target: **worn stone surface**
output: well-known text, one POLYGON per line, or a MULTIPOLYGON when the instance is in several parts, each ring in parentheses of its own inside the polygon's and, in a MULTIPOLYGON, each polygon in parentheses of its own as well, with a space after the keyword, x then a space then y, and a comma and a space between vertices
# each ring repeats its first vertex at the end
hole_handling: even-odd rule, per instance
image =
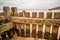
POLYGON ((55 25, 53 25, 52 30, 53 33, 58 33, 59 26, 55 25))
POLYGON ((38 31, 43 31, 43 25, 38 25, 38 31))
POLYGON ((11 8, 12 12, 12 16, 18 16, 17 7, 13 7, 11 8))
POLYGON ((13 16, 18 16, 18 12, 17 12, 13 14, 15 15, 13 16))
POLYGON ((29 19, 25 19, 25 23, 27 24, 30 24, 31 22, 31 20, 29 19))
POLYGON ((25 19, 23 19, 19 20, 20 23, 24 23, 25 21, 25 19))
POLYGON ((46 25, 45 27, 45 31, 48 32, 50 32, 51 25, 46 25))
POLYGON ((21 37, 25 37, 24 29, 21 29, 21 37))
POLYGON ((16 31, 17 35, 17 36, 21 36, 21 34, 19 30, 16 31))
POLYGON ((37 18, 37 12, 32 12, 32 18, 37 18))
POLYGON ((39 12, 39 16, 38 14, 39 18, 44 18, 44 12, 39 12))
POLYGON ((39 39, 40 37, 42 40, 42 31, 38 31, 38 35, 37 35, 39 39))
POLYGON ((60 19, 60 12, 54 12, 54 18, 56 19, 60 19))
POLYGON ((30 24, 26 24, 26 37, 30 37, 30 24))
POLYGON ((53 25, 52 30, 51 36, 51 40, 57 40, 58 30, 59 26, 55 25, 53 25))
POLYGON ((22 23, 20 23, 21 33, 21 37, 25 37, 24 28, 25 25, 22 23))
POLYGON ((30 24, 26 24, 26 29, 30 30, 30 24))
POLYGON ((13 17, 11 20, 12 22, 23 23, 25 22, 25 19, 23 18, 20 19, 19 17, 13 17))
POLYGON ((19 17, 23 17, 24 16, 22 12, 19 12, 19 17))
POLYGON ((36 36, 36 25, 33 24, 32 27, 32 37, 35 38, 36 36))
POLYGON ((58 25, 56 26, 60 25, 60 21, 56 21, 58 20, 54 21, 56 20, 52 20, 52 24, 54 25, 58 25))
POLYGON ((10 31, 10 38, 13 38, 13 31, 10 31))
POLYGON ((36 36, 36 30, 33 30, 32 33, 32 37, 35 38, 36 36))
POLYGON ((3 12, 0 12, 0 16, 3 16, 4 15, 3 12))
POLYGON ((52 33, 51 35, 51 39, 49 40, 57 40, 57 34, 56 33, 52 33))
POLYGON ((3 7, 3 13, 6 18, 9 18, 11 15, 11 11, 9 7, 7 6, 5 7, 3 7))
POLYGON ((44 37, 46 39, 50 39, 50 33, 49 32, 45 32, 44 37))
POLYGON ((25 17, 30 17, 30 12, 26 12, 24 13, 25 17))
POLYGON ((30 30, 26 29, 26 37, 30 37, 30 30))
POLYGON ((50 25, 46 25, 45 28, 45 33, 44 38, 46 39, 50 39, 50 25))
POLYGON ((30 23, 32 24, 36 24, 36 20, 32 19, 30 19, 30 23))
POLYGON ((52 12, 47 12, 47 14, 46 18, 50 19, 51 17, 52 19, 52 12))
POLYGON ((32 24, 32 30, 36 30, 36 25, 34 24, 32 24))
POLYGON ((36 23, 40 25, 43 25, 44 24, 44 20, 36 20, 36 23))
POLYGON ((47 25, 51 25, 52 24, 52 20, 44 20, 44 23, 47 25))

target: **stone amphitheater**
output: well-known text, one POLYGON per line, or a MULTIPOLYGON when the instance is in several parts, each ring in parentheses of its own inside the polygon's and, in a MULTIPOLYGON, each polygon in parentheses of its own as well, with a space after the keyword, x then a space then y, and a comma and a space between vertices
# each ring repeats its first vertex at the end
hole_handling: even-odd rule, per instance
MULTIPOLYGON (((14 7, 10 8, 6 6, 4 7, 3 8, 3 12, 0 12, 0 19, 4 19, 5 18, 6 19, 6 23, 2 24, 6 26, 0 27, 0 40, 60 40, 60 10, 51 10, 53 11, 49 10, 22 10, 18 11, 17 8, 18 7, 14 7)), ((1 22, 0 21, 0 23, 1 23, 1 22)))

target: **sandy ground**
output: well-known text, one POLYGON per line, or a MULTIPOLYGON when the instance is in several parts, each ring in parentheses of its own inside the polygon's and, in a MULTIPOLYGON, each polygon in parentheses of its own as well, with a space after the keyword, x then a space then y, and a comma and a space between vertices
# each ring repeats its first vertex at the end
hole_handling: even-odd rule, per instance
POLYGON ((45 39, 36 39, 29 37, 15 37, 10 40, 47 40, 45 39))

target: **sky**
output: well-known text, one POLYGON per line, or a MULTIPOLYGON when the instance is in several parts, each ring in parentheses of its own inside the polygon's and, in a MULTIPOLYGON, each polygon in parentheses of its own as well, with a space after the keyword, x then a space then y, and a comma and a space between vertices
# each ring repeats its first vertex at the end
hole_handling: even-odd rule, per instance
POLYGON ((0 0, 0 9, 3 9, 3 6, 16 7, 19 9, 49 9, 54 7, 58 7, 59 6, 60 8, 60 0, 0 0))

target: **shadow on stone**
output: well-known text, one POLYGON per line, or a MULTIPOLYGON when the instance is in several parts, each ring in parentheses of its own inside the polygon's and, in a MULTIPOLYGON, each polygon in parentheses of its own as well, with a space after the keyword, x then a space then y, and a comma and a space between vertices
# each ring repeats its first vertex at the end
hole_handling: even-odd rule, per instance
POLYGON ((46 39, 50 39, 50 33, 49 32, 45 32, 44 38, 46 39))
POLYGON ((28 29, 26 29, 26 37, 30 37, 30 30, 28 29))
POLYGON ((38 31, 38 38, 42 38, 42 31, 38 31))

